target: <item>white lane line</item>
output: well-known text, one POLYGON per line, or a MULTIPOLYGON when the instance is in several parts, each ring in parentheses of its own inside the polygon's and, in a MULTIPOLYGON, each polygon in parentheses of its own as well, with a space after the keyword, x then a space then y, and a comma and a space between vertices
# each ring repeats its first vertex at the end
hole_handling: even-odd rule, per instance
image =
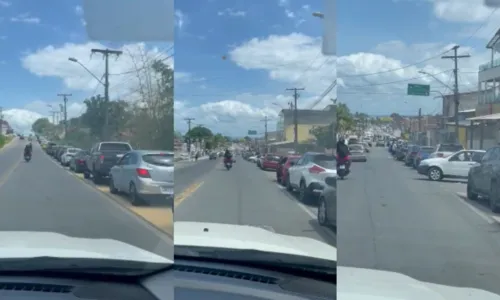
MULTIPOLYGON (((294 202, 309 216, 313 219, 316 220, 317 218, 317 216, 307 207, 301 203, 297 201, 294 202)), ((276 185, 279 189, 283 190, 287 188, 276 183, 276 185)))
POLYGON ((472 205, 473 204, 468 203, 465 199, 467 199, 466 193, 458 192, 456 194, 457 198, 459 198, 462 203, 466 205, 466 206, 489 224, 493 224, 500 221, 496 221, 497 217, 489 216, 488 215, 472 205))

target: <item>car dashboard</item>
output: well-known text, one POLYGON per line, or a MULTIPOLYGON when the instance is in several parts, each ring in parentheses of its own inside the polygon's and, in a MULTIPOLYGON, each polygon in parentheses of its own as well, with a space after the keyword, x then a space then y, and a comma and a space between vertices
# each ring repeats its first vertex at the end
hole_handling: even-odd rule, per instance
POLYGON ((187 261, 176 259, 176 264, 169 269, 144 278, 132 278, 105 276, 99 275, 57 276, 40 273, 36 276, 32 274, 6 275, 0 271, 0 299, 4 300, 15 299, 51 300, 55 299, 62 300, 108 300, 112 299, 123 300, 147 300, 162 299, 191 300, 195 299, 240 300, 273 299, 271 300, 289 299, 336 299, 336 283, 273 271, 225 264, 187 261))

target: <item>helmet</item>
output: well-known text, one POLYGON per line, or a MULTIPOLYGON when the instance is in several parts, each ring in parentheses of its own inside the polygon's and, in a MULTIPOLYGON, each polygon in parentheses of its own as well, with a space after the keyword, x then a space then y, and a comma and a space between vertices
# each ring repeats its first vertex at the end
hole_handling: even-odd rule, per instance
POLYGON ((345 141, 344 137, 340 137, 339 139, 339 143, 340 142, 344 143, 345 141))

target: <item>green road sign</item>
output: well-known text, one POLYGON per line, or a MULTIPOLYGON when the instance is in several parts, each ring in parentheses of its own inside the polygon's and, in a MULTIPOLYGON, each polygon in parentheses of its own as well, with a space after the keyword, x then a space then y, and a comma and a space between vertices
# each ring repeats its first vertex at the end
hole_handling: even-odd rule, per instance
POLYGON ((248 135, 257 135, 257 131, 255 130, 248 130, 248 135))
POLYGON ((420 96, 429 96, 430 94, 430 85, 416 84, 408 84, 407 89, 407 95, 420 96))

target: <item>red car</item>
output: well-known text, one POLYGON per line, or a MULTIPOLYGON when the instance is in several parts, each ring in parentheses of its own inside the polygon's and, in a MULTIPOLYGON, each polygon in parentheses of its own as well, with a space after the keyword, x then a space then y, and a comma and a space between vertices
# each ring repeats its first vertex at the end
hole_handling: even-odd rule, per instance
POLYGON ((263 170, 276 170, 277 167, 281 158, 280 156, 273 154, 266 154, 263 158, 261 166, 262 171, 263 170))
POLYGON ((299 160, 301 156, 295 155, 288 155, 290 156, 283 157, 279 163, 277 168, 276 169, 276 176, 277 182, 283 185, 284 185, 287 179, 286 177, 288 173, 288 169, 291 167, 291 163, 295 163, 299 160))

